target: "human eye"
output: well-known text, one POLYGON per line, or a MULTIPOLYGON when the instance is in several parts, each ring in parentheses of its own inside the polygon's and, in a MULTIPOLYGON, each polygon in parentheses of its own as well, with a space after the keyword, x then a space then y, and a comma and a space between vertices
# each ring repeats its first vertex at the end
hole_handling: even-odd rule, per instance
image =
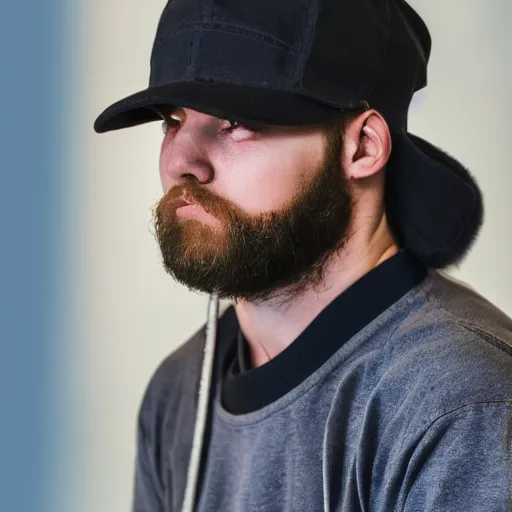
POLYGON ((256 123, 251 123, 250 125, 247 123, 243 123, 236 121, 227 119, 226 121, 229 123, 229 126, 222 131, 229 133, 233 133, 236 129, 241 129, 256 133, 263 131, 263 127, 256 123))
POLYGON ((175 120, 169 116, 164 116, 164 120, 162 121, 161 128, 164 135, 166 135, 168 130, 171 128, 174 128, 180 124, 179 121, 175 120))
MULTIPOLYGON (((220 131, 230 134, 241 131, 241 133, 247 132, 252 133, 258 133, 263 131, 264 127, 261 123, 256 122, 246 123, 239 122, 231 119, 223 119, 229 125, 220 131)), ((173 129, 180 125, 180 121, 176 120, 170 115, 159 113, 163 119, 161 124, 161 128, 164 135, 166 135, 169 129, 173 129)))
POLYGON ((229 133, 231 133, 237 129, 238 128, 245 127, 240 123, 236 121, 228 120, 229 126, 223 130, 229 133))

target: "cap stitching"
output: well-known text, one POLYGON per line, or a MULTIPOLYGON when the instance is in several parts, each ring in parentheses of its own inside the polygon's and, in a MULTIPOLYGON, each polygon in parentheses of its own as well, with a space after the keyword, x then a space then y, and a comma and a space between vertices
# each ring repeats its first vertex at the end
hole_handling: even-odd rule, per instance
MULTIPOLYGON (((267 81, 256 80, 248 78, 244 78, 243 86, 253 86, 260 89, 270 89, 277 92, 289 92, 288 84, 288 80, 284 78, 278 78, 272 85, 267 81)), ((238 76, 233 75, 227 76, 224 74, 218 74, 209 72, 211 73, 204 73, 194 76, 194 81, 203 81, 207 82, 212 80, 224 83, 230 85, 239 85, 238 76)))
POLYGON ((246 27, 242 25, 231 24, 227 24, 216 22, 191 22, 186 24, 181 25, 180 29, 160 36, 157 42, 162 42, 184 33, 188 33, 198 31, 214 31, 237 35, 265 43, 286 50, 295 55, 299 55, 299 51, 285 42, 266 33, 251 29, 250 30, 246 27))
POLYGON ((294 88, 298 88, 301 89, 303 80, 304 70, 307 59, 310 53, 314 37, 314 30, 318 17, 318 0, 310 0, 302 30, 303 37, 295 72, 294 73, 291 80, 294 88), (299 84, 295 84, 295 83, 299 77, 299 84), (313 9, 315 15, 311 16, 313 9))

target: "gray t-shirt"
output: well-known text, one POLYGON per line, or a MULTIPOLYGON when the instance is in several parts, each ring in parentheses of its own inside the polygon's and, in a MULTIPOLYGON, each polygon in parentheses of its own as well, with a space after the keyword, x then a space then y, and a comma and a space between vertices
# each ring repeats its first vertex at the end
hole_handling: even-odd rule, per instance
MULTIPOLYGON (((360 279, 325 308, 284 352, 262 366, 251 370, 234 308, 230 306, 218 321, 217 346, 212 393, 196 506, 199 512, 235 511, 428 512, 512 512, 512 320, 479 294, 441 273, 424 267, 404 250, 360 279)), ((191 339, 163 361, 150 380, 140 410, 133 510, 137 512, 179 512, 182 504, 192 440, 205 330, 204 325, 191 339)))

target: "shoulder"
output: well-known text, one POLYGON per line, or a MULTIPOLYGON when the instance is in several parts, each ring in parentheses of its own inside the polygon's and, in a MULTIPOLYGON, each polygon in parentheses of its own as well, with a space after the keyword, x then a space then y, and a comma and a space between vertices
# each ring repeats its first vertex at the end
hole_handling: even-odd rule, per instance
POLYGON ((165 357, 155 369, 151 375, 145 388, 139 408, 139 428, 143 428, 159 439, 164 431, 173 430, 173 415, 169 415, 169 411, 178 411, 184 400, 193 399, 196 382, 199 378, 198 374, 200 370, 202 351, 205 339, 205 326, 201 326, 193 335, 174 351, 165 357))
POLYGON ((200 365, 205 339, 205 325, 203 325, 187 340, 174 351, 166 356, 155 369, 149 381, 146 392, 151 395, 158 396, 162 394, 168 395, 169 391, 182 386, 185 380, 191 376, 200 365))
MULTIPOLYGON (((144 423, 160 423, 159 427, 169 432, 173 430, 179 414, 189 415, 194 413, 197 399, 206 335, 206 323, 204 323, 193 335, 174 351, 165 357, 153 372, 145 389, 140 406, 139 417, 144 423)), ((234 312, 233 308, 227 308, 218 320, 218 331, 221 335, 223 330, 230 329, 233 322, 234 312)))
POLYGON ((472 403, 504 401, 512 401, 512 320, 503 312, 471 288, 447 278, 440 273, 431 271, 421 306, 413 310, 391 335, 385 349, 387 364, 381 380, 381 386, 398 398, 399 405, 405 406, 412 418, 425 427, 444 415, 472 403))

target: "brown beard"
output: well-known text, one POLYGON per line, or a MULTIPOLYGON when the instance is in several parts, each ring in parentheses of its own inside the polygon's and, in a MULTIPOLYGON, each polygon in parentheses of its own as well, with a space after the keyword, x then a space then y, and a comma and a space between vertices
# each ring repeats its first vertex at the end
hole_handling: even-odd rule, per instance
POLYGON ((175 279, 190 289, 208 293, 218 293, 220 299, 243 300, 258 302, 278 297, 293 298, 308 288, 321 284, 329 258, 341 250, 345 243, 353 207, 353 202, 341 164, 342 150, 341 137, 327 137, 323 160, 318 173, 310 183, 302 186, 294 198, 278 212, 249 215, 235 205, 214 195, 196 180, 191 180, 170 189, 154 209, 155 235, 160 246, 165 269, 175 279), (175 204, 184 191, 193 202, 198 203, 221 222, 222 226, 211 226, 196 219, 180 219, 176 217, 175 204))

